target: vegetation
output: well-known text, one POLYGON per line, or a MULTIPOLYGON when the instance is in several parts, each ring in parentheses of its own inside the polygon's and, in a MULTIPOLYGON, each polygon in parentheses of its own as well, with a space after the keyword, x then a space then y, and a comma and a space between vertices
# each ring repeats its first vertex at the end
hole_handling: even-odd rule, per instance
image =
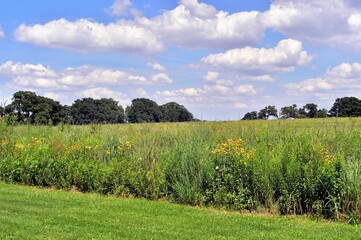
POLYGON ((176 202, 194 205, 211 206, 246 211, 258 211, 285 214, 310 214, 316 216, 343 220, 353 223, 359 223, 361 212, 361 119, 331 119, 260 121, 221 122, 217 123, 206 122, 123 125, 100 125, 78 126, 60 125, 56 127, 46 126, 11 126, 12 119, 2 118, 0 122, 0 179, 7 182, 58 188, 63 189, 77 189, 77 191, 140 197, 151 199, 166 198, 176 202))
MULTIPOLYGON (((361 100, 355 97, 345 97, 343 98, 337 98, 331 109, 329 111, 326 109, 318 109, 317 104, 312 103, 308 103, 301 108, 297 108, 296 104, 289 106, 282 107, 280 113, 280 118, 325 118, 329 116, 332 117, 357 117, 361 116, 361 100)), ((258 112, 256 111, 249 112, 245 114, 242 120, 246 120, 267 119, 271 116, 278 117, 278 112, 275 106, 268 106, 258 112)))
POLYGON ((160 106, 155 102, 149 99, 143 98, 133 99, 131 106, 126 107, 126 116, 122 106, 119 106, 117 101, 105 98, 99 99, 88 98, 78 99, 70 106, 63 106, 58 102, 42 96, 37 96, 34 92, 28 91, 19 91, 13 94, 13 98, 10 104, 4 106, 0 106, 0 117, 7 115, 16 116, 17 122, 21 123, 43 125, 57 125, 63 123, 81 125, 98 123, 107 124, 126 123, 124 122, 135 123, 158 122, 177 122, 194 121, 193 116, 185 107, 174 102, 167 103, 160 106))
POLYGON ((0 183, 0 239, 12 239, 261 239, 357 239, 361 234, 361 226, 352 226, 345 224, 320 221, 312 221, 305 218, 285 217, 280 217, 268 215, 254 215, 234 213, 201 208, 195 208, 173 204, 163 201, 149 201, 137 199, 129 199, 99 196, 94 194, 83 194, 25 187, 0 183))

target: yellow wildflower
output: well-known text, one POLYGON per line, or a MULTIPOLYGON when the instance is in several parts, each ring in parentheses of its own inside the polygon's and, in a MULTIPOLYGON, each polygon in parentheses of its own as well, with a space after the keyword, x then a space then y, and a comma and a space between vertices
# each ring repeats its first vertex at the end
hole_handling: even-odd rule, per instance
POLYGON ((132 146, 130 141, 128 139, 125 143, 126 148, 128 149, 132 148, 130 147, 132 146))
POLYGON ((328 164, 331 163, 332 159, 332 157, 328 150, 325 148, 323 148, 322 151, 322 160, 326 163, 328 164))

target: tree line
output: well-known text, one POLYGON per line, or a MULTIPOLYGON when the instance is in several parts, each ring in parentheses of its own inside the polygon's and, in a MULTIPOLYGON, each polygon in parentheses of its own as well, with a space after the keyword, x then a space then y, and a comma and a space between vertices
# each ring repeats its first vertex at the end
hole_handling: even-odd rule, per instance
POLYGON ((324 109, 326 108, 318 109, 317 104, 312 103, 308 103, 299 109, 296 104, 289 106, 282 107, 279 116, 278 111, 275 106, 268 106, 258 111, 247 112, 241 120, 251 120, 262 119, 266 120, 272 116, 278 118, 278 117, 286 119, 293 118, 314 118, 337 117, 357 117, 361 116, 361 100, 355 97, 345 97, 341 98, 337 98, 334 103, 330 110, 324 109))
POLYGON ((184 106, 174 102, 167 103, 159 106, 156 102, 146 98, 141 98, 133 99, 131 105, 124 108, 111 98, 104 98, 98 99, 88 98, 76 99, 72 105, 61 105, 58 101, 45 97, 36 95, 36 93, 29 91, 19 91, 13 94, 12 102, 9 104, 3 103, 3 106, 0 106, 0 116, 9 115, 14 116, 17 122, 32 124, 48 125, 57 125, 61 123, 80 125, 95 123, 113 124, 130 122, 129 123, 169 122, 176 122, 195 121, 193 114, 188 111, 184 106))

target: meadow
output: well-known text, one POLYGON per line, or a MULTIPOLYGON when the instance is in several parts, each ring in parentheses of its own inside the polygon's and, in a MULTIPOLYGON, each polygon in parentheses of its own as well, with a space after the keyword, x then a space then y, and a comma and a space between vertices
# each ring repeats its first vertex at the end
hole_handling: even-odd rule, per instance
POLYGON ((84 192, 91 192, 119 196, 153 199, 164 199, 177 203, 199 206, 204 206, 248 212, 288 215, 309 215, 313 217, 342 220, 354 224, 359 223, 361 214, 361 119, 353 118, 278 120, 268 121, 206 122, 141 124, 101 125, 73 126, 67 125, 52 126, 11 125, 4 118, 0 120, 0 179, 5 182, 84 192))

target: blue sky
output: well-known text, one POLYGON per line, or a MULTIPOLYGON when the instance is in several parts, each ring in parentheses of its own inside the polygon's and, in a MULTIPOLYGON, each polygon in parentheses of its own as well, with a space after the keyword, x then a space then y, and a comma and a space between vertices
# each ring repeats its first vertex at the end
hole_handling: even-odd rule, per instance
POLYGON ((144 97, 154 100, 160 104, 173 101, 183 104, 198 118, 209 120, 233 120, 242 117, 246 112, 260 109, 268 105, 275 105, 278 109, 295 103, 300 107, 309 102, 317 103, 320 108, 330 108, 337 97, 353 96, 361 98, 361 6, 357 0, 313 0, 226 0, 222 1, 206 0, 153 1, 121 0, 84 1, 13 0, 1 2, 0 15, 0 100, 9 102, 13 93, 20 90, 31 90, 40 95, 52 98, 64 104, 70 104, 76 99, 85 97, 102 98, 113 98, 125 107, 135 98, 144 97))

